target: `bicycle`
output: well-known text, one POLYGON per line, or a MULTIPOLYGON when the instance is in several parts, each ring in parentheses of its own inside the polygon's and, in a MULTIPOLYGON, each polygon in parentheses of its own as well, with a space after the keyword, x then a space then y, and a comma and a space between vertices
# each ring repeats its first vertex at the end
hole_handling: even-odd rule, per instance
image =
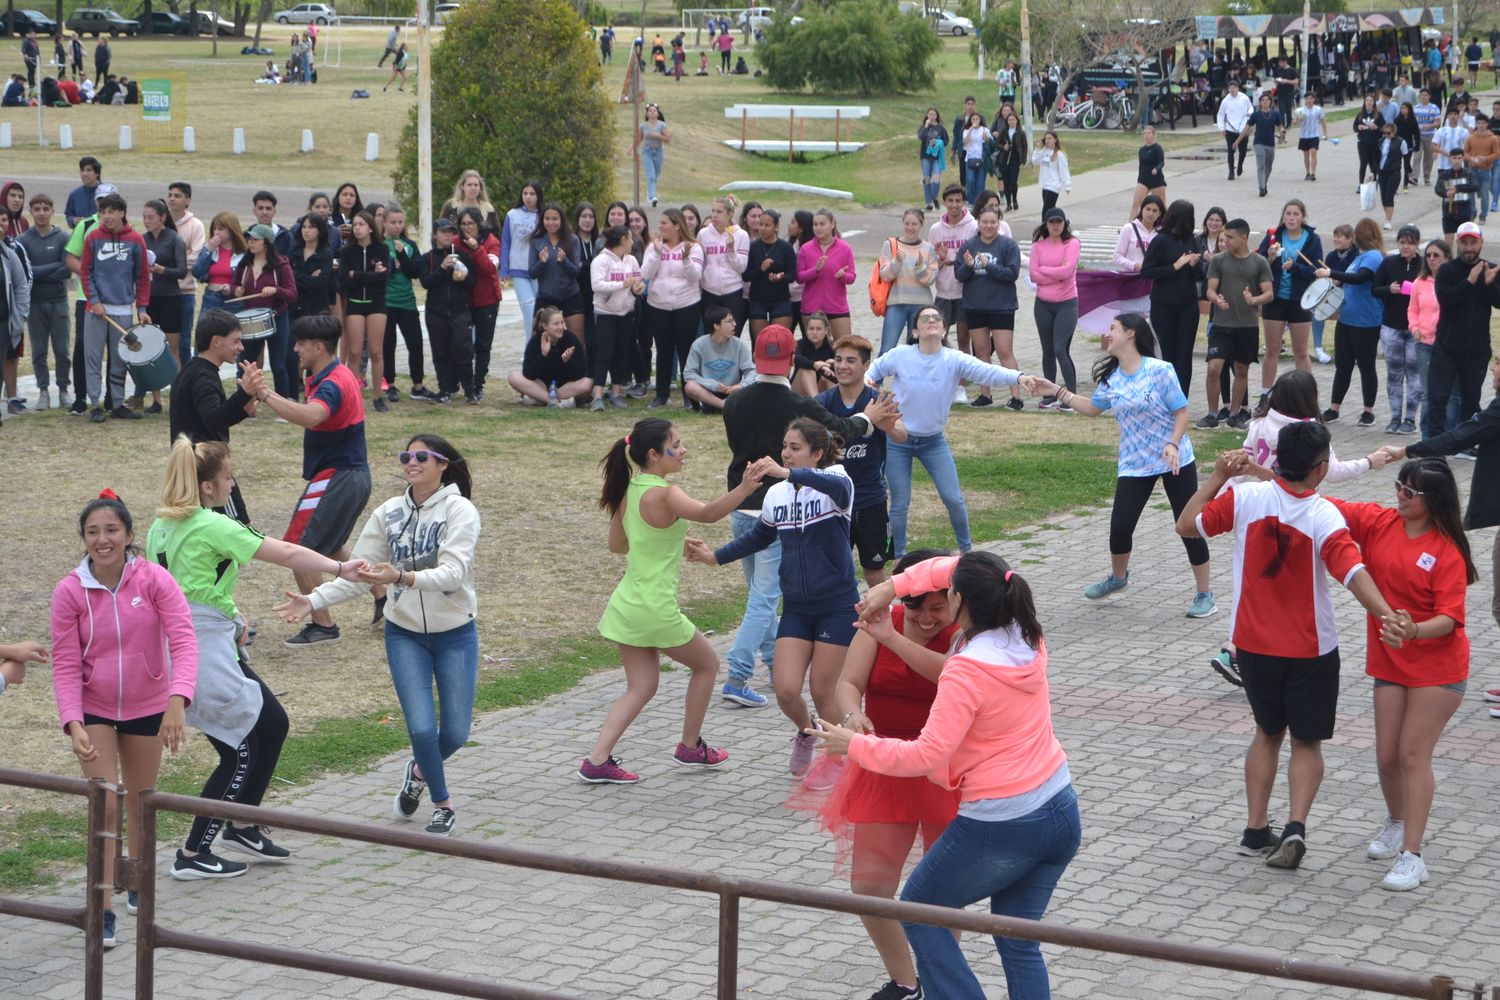
POLYGON ((1115 90, 1111 95, 1104 109, 1103 124, 1108 128, 1125 128, 1132 120, 1135 109, 1134 100, 1123 90, 1115 90))
POLYGON ((1076 92, 1059 98, 1057 105, 1047 113, 1047 128, 1055 130, 1059 124, 1065 124, 1072 128, 1096 129, 1105 119, 1105 109, 1093 101, 1091 97, 1079 98, 1076 92))

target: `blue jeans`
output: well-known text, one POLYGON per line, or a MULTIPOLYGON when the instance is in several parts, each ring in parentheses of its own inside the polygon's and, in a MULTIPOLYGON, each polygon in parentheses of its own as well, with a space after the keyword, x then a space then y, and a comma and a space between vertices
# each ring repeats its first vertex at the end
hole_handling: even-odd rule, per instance
MULTIPOLYGON (((778 625, 778 606, 781 596, 779 569, 781 558, 781 544, 777 541, 765 549, 739 560, 746 578, 748 593, 745 612, 734 641, 727 655, 729 680, 736 686, 744 686, 753 675, 757 648, 768 669, 773 665, 775 641, 778 625)), ((735 510, 730 516, 733 535, 738 537, 752 530, 759 517, 758 513, 735 510)))
POLYGON ((294 369, 287 368, 287 360, 292 343, 290 333, 290 315, 286 311, 275 315, 275 331, 267 338, 250 342, 243 347, 239 362, 250 360, 271 370, 275 392, 285 397, 294 398, 296 390, 291 373, 294 369), (268 353, 269 358, 263 358, 262 344, 266 345, 264 353, 268 353))
POLYGON ((1479 221, 1485 221, 1494 190, 1491 179, 1492 170, 1476 170, 1474 174, 1478 187, 1473 208, 1474 217, 1479 221))
MULTIPOLYGON (((478 654, 477 628, 473 622, 445 632, 422 633, 405 630, 387 620, 385 626, 386 650, 394 686, 402 708, 415 759, 434 803, 446 802, 449 797, 443 762, 467 742, 470 733, 477 680, 478 654), (438 703, 432 697, 436 683, 438 703)), ((407 595, 410 601, 420 598, 415 593, 407 595)))
POLYGON ((195 293, 181 293, 181 333, 178 359, 180 367, 184 366, 196 353, 194 346, 194 330, 196 297, 195 293))
MULTIPOLYGON (((1080 845, 1081 827, 1076 796, 1069 786, 1030 814, 1014 820, 991 823, 958 815, 909 877, 900 899, 961 909, 988 896, 992 914, 1036 920, 1043 916, 1056 886, 1080 845)), ((903 921, 903 928, 914 953, 918 972, 928 995, 945 1000, 985 1000, 986 996, 951 930, 903 921)), ((995 936, 1011 1000, 1048 1000, 1051 995, 1046 965, 1038 942, 995 936)))
POLYGON ((906 554, 907 538, 907 521, 911 498, 913 459, 919 460, 932 480, 947 510, 959 550, 967 553, 972 547, 966 506, 961 490, 955 464, 944 433, 924 436, 910 435, 904 444, 888 439, 886 471, 890 495, 890 522, 897 559, 906 554))
POLYGON ((530 338, 533 324, 538 285, 537 280, 526 276, 512 276, 511 279, 520 310, 523 323, 523 341, 530 338))
POLYGON ((1323 349, 1323 342, 1325 325, 1325 321, 1319 320, 1312 321, 1312 328, 1313 346, 1315 351, 1323 349))
POLYGON ((916 313, 930 303, 902 304, 888 303, 883 321, 880 354, 884 354, 900 345, 903 333, 914 328, 916 313))
POLYGON ((923 188, 924 204, 938 203, 941 184, 941 177, 943 170, 943 160, 921 155, 920 160, 923 182, 923 188))
POLYGON ((974 161, 965 161, 963 172, 968 201, 971 205, 976 203, 984 188, 985 172, 983 159, 974 161))
POLYGON ((664 161, 664 148, 660 146, 641 145, 641 156, 646 178, 648 200, 655 201, 657 197, 657 183, 664 161))
POLYGON ((1500 159, 1491 166, 1489 177, 1489 211, 1500 211, 1500 159))

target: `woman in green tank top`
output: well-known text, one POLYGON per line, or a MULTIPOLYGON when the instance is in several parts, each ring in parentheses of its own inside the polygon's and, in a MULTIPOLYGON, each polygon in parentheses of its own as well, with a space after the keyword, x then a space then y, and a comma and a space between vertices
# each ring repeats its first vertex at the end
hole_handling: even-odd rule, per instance
POLYGON ((662 654, 690 668, 681 741, 672 756, 679 766, 717 768, 729 754, 702 741, 701 728, 715 684, 719 665, 718 654, 678 607, 677 588, 689 522, 710 523, 723 519, 757 488, 764 473, 764 462, 749 465, 738 488, 709 503, 698 502, 665 478, 683 468, 688 453, 675 426, 668 419, 648 418, 637 422, 628 436, 615 442, 602 461, 604 484, 599 506, 610 513, 609 550, 627 556, 626 573, 612 594, 599 625, 600 634, 619 645, 628 687, 609 709, 592 753, 583 760, 576 775, 584 782, 626 784, 639 780, 611 755, 615 744, 656 693, 662 654))

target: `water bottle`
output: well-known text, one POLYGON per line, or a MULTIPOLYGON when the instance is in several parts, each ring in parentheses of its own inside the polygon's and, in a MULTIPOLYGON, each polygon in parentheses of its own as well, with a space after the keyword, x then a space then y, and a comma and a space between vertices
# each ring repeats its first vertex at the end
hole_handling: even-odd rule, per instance
POLYGON ((549 385, 548 396, 550 401, 556 402, 558 398, 557 388, 557 384, 556 380, 552 380, 549 385))

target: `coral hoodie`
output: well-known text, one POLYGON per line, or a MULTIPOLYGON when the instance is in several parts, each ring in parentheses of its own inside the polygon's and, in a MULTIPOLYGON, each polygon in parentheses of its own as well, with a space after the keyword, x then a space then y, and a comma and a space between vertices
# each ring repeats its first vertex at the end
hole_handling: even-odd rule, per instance
POLYGON ((52 674, 61 725, 83 720, 85 713, 115 720, 131 720, 163 712, 171 695, 179 695, 191 703, 195 693, 199 649, 187 603, 176 582, 165 569, 142 558, 129 557, 118 586, 112 592, 95 579, 87 558, 55 586, 51 604, 52 674))
POLYGON ((935 297, 960 301, 963 296, 963 286, 954 273, 953 263, 969 239, 977 235, 977 223, 966 207, 958 223, 949 223, 946 212, 929 228, 928 240, 936 251, 947 261, 939 269, 935 284, 935 297))
MULTIPOLYGON (((983 632, 945 662, 927 722, 918 737, 911 741, 856 734, 849 747, 849 759, 868 770, 895 776, 925 776, 943 788, 959 790, 962 802, 1018 796, 1042 788, 1066 762, 1065 752, 1052 730, 1045 644, 1032 651, 1015 626, 983 632)), ((948 588, 958 557, 943 557, 922 562, 894 578, 896 594, 903 597, 948 588)))

